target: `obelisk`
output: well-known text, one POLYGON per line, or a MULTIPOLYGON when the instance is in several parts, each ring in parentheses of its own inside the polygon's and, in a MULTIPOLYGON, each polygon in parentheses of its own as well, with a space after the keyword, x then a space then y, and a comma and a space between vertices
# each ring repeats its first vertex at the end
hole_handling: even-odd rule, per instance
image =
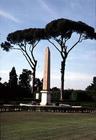
POLYGON ((44 64, 44 68, 43 79, 43 90, 41 92, 41 101, 40 105, 44 106, 50 104, 51 97, 50 96, 50 50, 48 46, 45 50, 44 64))

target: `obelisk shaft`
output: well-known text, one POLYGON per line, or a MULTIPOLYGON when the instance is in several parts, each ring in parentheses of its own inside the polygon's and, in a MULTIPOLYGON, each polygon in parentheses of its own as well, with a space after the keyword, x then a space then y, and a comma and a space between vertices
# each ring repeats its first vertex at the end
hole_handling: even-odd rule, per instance
POLYGON ((45 50, 45 54, 44 63, 44 67, 43 80, 43 90, 49 91, 50 89, 50 51, 48 46, 45 50))
POLYGON ((51 100, 50 89, 50 51, 48 46, 45 50, 45 54, 44 58, 45 56, 44 61, 44 67, 43 80, 43 90, 41 92, 41 101, 40 105, 44 106, 47 105, 51 104, 51 100))

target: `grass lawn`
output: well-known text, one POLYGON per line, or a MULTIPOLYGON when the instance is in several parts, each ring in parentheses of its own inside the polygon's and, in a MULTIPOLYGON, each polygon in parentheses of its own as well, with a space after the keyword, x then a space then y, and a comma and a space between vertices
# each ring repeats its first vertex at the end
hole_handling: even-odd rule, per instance
POLYGON ((0 113, 0 140, 96 140, 96 115, 94 112, 93 114, 89 113, 55 113, 37 112, 3 112, 5 113, 0 113))

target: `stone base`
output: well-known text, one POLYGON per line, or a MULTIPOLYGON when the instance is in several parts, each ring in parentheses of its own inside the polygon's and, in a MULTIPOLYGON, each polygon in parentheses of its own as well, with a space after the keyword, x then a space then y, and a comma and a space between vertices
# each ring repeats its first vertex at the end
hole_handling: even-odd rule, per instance
POLYGON ((41 91, 41 101, 40 105, 43 106, 45 106, 51 104, 51 96, 49 92, 47 91, 41 91))

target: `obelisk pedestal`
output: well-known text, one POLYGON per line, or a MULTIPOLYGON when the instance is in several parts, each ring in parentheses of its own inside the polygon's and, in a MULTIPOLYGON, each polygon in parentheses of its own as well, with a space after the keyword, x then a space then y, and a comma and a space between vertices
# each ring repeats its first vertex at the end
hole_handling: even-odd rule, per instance
POLYGON ((50 51, 48 46, 45 50, 44 66, 43 80, 43 90, 41 92, 41 101, 40 105, 45 106, 45 105, 49 105, 51 102, 50 88, 50 51))

